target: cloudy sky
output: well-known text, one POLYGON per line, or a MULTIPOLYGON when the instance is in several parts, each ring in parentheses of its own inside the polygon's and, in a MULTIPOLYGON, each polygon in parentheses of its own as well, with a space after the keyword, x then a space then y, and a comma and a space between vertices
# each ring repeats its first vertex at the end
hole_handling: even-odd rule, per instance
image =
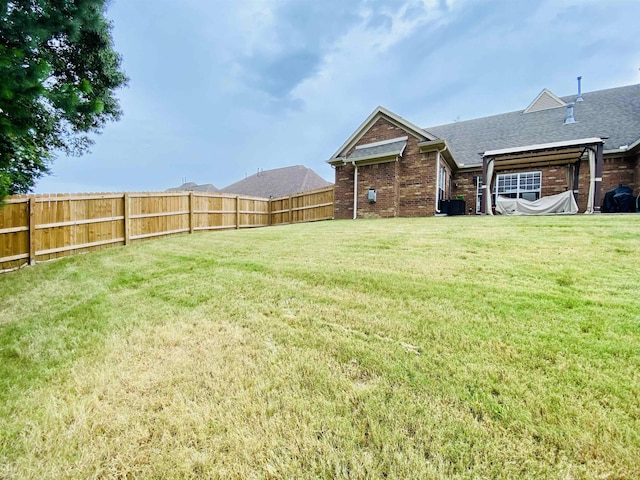
POLYGON ((640 0, 155 0, 112 0, 107 13, 113 23, 115 48, 123 55, 123 68, 131 79, 128 87, 117 92, 125 115, 120 122, 108 124, 89 153, 79 158, 59 157, 53 165, 53 175, 39 181, 36 192, 156 191, 179 185, 184 179, 198 183, 212 183, 220 189, 258 170, 303 164, 333 182, 333 171, 325 162, 379 104, 423 127, 524 109, 545 86, 560 96, 576 92, 576 76, 583 75, 583 91, 640 83, 640 38, 637 34, 640 0))

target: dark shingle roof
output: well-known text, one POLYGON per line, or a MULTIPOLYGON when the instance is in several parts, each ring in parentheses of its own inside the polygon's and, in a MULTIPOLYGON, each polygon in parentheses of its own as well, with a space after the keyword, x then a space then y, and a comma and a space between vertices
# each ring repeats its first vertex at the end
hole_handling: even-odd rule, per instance
MULTIPOLYGON (((566 107, 556 108, 528 113, 519 111, 444 125, 425 128, 431 133, 447 141, 453 155, 460 167, 481 164, 481 152, 491 150, 593 137, 609 137, 605 142, 605 150, 613 150, 625 145, 631 145, 640 138, 640 85, 632 85, 587 93, 583 93, 584 102, 576 102, 574 109, 575 123, 565 125, 566 107)), ((574 102, 577 95, 561 97, 567 103, 574 102)))
POLYGON ((165 191, 187 191, 208 192, 217 192, 218 190, 214 185, 210 184, 198 185, 193 182, 187 182, 178 187, 170 188, 165 191))
POLYGON ((389 157, 387 156, 400 155, 404 150, 407 143, 406 137, 395 142, 379 145, 365 146, 362 148, 357 148, 348 156, 348 160, 356 160, 368 158, 389 157))
POLYGON ((301 165, 293 166, 270 170, 265 170, 250 176, 245 179, 230 185, 220 190, 221 192, 262 197, 266 198, 283 196, 316 189, 331 185, 331 184, 318 175, 312 170, 301 165))

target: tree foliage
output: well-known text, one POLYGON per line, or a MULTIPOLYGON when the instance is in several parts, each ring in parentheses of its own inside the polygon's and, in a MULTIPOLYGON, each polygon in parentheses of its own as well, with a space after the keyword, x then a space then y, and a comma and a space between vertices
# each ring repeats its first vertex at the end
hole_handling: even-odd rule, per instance
POLYGON ((106 122, 119 119, 121 112, 114 90, 126 84, 127 78, 120 69, 121 58, 113 49, 110 23, 104 16, 107 0, 0 0, 0 199, 8 194, 25 193, 32 189, 36 180, 47 173, 57 150, 72 155, 80 155, 92 144, 88 133, 99 133, 106 122))

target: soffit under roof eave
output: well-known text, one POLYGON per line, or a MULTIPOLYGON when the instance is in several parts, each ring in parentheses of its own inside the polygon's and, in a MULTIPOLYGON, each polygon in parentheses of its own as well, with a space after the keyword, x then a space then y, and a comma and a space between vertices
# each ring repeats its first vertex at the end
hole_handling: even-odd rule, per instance
POLYGON ((447 162, 449 166, 453 170, 457 170, 461 167, 456 161, 445 139, 438 139, 424 142, 420 142, 418 145, 420 153, 423 153, 436 150, 440 151, 441 155, 447 162))
POLYGON ((437 137, 405 119, 394 113, 382 106, 378 106, 332 156, 332 159, 336 159, 356 144, 378 119, 382 117, 391 123, 411 134, 419 140, 435 140, 437 137))
POLYGON ((467 164, 459 165, 457 170, 460 174, 461 173, 478 170, 482 170, 482 163, 479 163, 475 164, 467 164))
MULTIPOLYGON (((367 158, 362 158, 354 161, 356 166, 363 166, 377 164, 394 162, 399 159, 400 155, 394 155, 392 156, 375 157, 367 158)), ((351 162, 346 162, 349 163, 351 162)))
POLYGON ((378 155, 374 155, 366 157, 362 157, 354 160, 350 160, 343 157, 326 161, 333 166, 351 165, 355 163, 355 165, 360 166, 370 165, 374 164, 383 163, 387 163, 397 161, 401 155, 401 153, 393 153, 395 154, 378 155))
POLYGON ((346 164, 346 158, 344 157, 339 157, 335 158, 332 158, 328 160, 324 161, 327 163, 333 166, 339 166, 344 164, 345 162, 346 164))

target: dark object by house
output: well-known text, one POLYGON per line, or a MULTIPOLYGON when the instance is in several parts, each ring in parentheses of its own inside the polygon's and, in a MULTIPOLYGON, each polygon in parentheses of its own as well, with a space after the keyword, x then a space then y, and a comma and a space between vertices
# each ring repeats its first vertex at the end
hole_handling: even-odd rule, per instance
POLYGON ((610 213, 633 212, 636 210, 635 200, 632 189, 630 187, 619 185, 619 186, 605 194, 602 209, 602 213, 610 213))
POLYGON ((449 200, 444 200, 440 201, 440 209, 441 213, 446 214, 450 216, 461 215, 465 215, 466 205, 464 200, 456 199, 449 200))

